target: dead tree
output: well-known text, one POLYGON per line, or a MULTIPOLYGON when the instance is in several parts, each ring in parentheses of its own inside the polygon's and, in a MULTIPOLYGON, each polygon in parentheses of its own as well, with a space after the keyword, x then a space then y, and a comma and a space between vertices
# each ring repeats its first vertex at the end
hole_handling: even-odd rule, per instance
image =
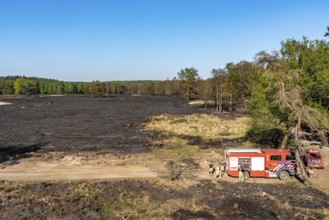
POLYGON ((223 85, 226 74, 227 76, 227 71, 224 69, 218 68, 220 69, 214 69, 213 68, 212 73, 216 86, 216 111, 221 113, 222 112, 223 100, 223 85))
POLYGON ((296 123, 294 130, 295 142, 295 154, 297 162, 300 168, 303 181, 305 185, 309 185, 309 180, 307 174, 306 169, 300 155, 304 154, 302 145, 300 141, 300 136, 301 124, 304 123, 312 130, 320 134, 321 141, 325 144, 327 144, 327 138, 325 132, 329 127, 329 122, 327 118, 318 110, 307 105, 303 104, 302 100, 300 96, 301 92, 299 88, 296 87, 290 91, 285 91, 285 83, 283 79, 280 74, 276 72, 277 79, 278 79, 277 83, 278 91, 277 95, 277 99, 280 104, 281 108, 288 108, 293 115, 297 118, 296 123))

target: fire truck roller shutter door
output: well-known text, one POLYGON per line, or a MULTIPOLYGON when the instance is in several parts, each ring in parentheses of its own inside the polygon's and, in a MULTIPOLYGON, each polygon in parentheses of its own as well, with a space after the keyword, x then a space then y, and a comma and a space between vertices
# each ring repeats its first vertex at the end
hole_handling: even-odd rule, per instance
POLYGON ((254 171, 261 171, 265 170, 265 158, 263 157, 252 157, 251 160, 251 170, 254 171))
POLYGON ((229 161, 229 169, 232 170, 238 170, 238 157, 231 157, 229 161))

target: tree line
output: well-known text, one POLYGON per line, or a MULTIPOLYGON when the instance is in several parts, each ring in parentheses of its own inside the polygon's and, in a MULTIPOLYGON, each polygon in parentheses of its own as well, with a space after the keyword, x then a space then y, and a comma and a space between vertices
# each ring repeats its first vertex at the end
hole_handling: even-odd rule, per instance
POLYGON ((92 95, 96 97, 104 97, 113 94, 144 94, 167 95, 179 95, 179 84, 177 80, 154 81, 150 80, 130 81, 116 81, 102 82, 98 81, 90 82, 67 82, 56 80, 33 77, 17 76, 7 76, 5 77, 0 77, 0 95, 24 95, 28 96, 35 95, 52 95, 75 94, 92 95))

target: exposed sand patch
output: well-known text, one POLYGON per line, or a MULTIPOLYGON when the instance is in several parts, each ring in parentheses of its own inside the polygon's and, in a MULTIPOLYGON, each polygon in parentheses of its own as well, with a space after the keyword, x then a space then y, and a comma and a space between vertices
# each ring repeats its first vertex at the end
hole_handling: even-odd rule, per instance
POLYGON ((12 105, 14 103, 6 102, 1 102, 0 100, 0 106, 5 105, 12 105))
POLYGON ((190 105, 203 105, 208 104, 209 105, 213 105, 216 103, 212 100, 205 101, 203 100, 198 100, 194 101, 191 101, 187 103, 190 105))
POLYGON ((158 175, 150 169, 144 166, 132 165, 125 165, 97 164, 86 164, 82 163, 82 158, 70 156, 66 156, 61 160, 51 160, 46 161, 35 158, 29 158, 18 161, 18 163, 12 165, 0 167, 0 180, 19 181, 23 181, 40 180, 44 181, 49 180, 63 180, 86 179, 128 178, 149 177, 155 177, 158 175))

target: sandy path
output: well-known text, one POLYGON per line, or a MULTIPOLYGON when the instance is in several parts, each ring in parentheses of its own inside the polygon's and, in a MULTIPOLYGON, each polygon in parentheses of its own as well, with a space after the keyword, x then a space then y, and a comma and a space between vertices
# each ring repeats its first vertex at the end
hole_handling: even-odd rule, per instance
POLYGON ((13 103, 8 102, 4 102, 0 101, 0 106, 3 105, 12 105, 13 103))
POLYGON ((95 179, 118 178, 127 178, 150 177, 155 177, 158 175, 147 167, 135 165, 127 165, 121 166, 117 165, 97 165, 93 164, 85 165, 70 163, 72 164, 65 163, 61 161, 41 161, 30 158, 22 160, 15 164, 2 164, 0 167, 0 180, 18 181, 49 180, 64 180, 87 179, 95 179))
POLYGON ((20 181, 35 180, 63 180, 86 179, 95 179, 118 178, 125 178, 148 177, 155 177, 156 173, 152 172, 149 168, 135 166, 115 167, 106 167, 84 166, 63 166, 54 164, 44 163, 36 163, 32 164, 20 163, 22 164, 15 165, 1 169, 0 172, 0 180, 20 181))
POLYGON ((48 164, 34 164, 36 165, 32 168, 17 167, 16 165, 12 167, 0 170, 0 180, 19 181, 47 180, 63 180, 86 179, 94 179, 117 178, 127 178, 150 177, 154 177, 157 175, 155 173, 146 168, 140 167, 89 167, 85 166, 73 167, 58 167, 60 166, 53 167, 48 164))
MULTIPOLYGON (((36 181, 59 180, 70 180, 93 179, 104 179, 127 178, 142 178, 155 177, 159 176, 157 173, 146 167, 141 165, 126 165, 122 166, 118 165, 94 165, 96 164, 89 165, 69 164, 57 161, 48 162, 44 161, 36 161, 30 158, 21 161, 17 164, 0 167, 0 180, 15 181, 36 181)), ((285 182, 275 178, 268 179, 264 178, 252 178, 247 182, 258 183, 274 183, 281 184, 285 182)), ((211 180, 214 182, 220 181, 207 173, 207 169, 198 169, 195 173, 198 178, 211 180)), ((222 180, 232 182, 238 182, 238 178, 234 178, 224 175, 222 180)))
MULTIPOLYGON (((139 178, 156 177, 160 175, 142 164, 128 165, 121 165, 109 163, 105 165, 99 165, 99 160, 95 159, 90 160, 86 163, 81 161, 79 157, 74 157, 68 156, 61 160, 50 160, 46 161, 42 159, 33 157, 21 160, 16 163, 11 164, 9 163, 0 165, 0 180, 15 181, 36 181, 59 180, 68 180, 91 179, 103 179, 126 178, 139 178)), ((196 170, 195 174, 196 174, 198 178, 211 180, 215 182, 220 181, 207 173, 209 169, 205 168, 196 170)), ((252 178, 247 182, 262 183, 284 183, 280 180, 275 178, 270 179, 260 178, 252 178)), ((238 178, 233 178, 224 174, 223 181, 238 182, 238 178)))

